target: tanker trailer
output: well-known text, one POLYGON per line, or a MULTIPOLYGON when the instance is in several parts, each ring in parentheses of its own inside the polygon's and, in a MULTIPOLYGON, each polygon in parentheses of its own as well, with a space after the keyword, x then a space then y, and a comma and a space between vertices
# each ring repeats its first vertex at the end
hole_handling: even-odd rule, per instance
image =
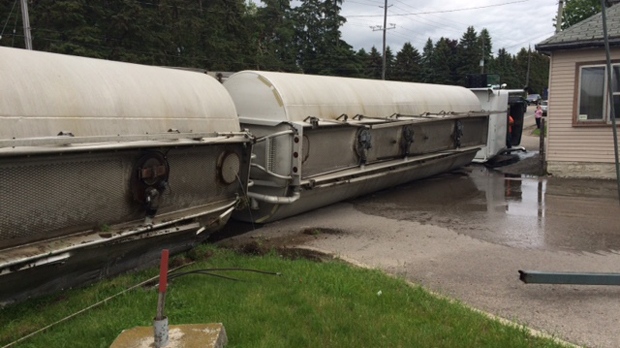
POLYGON ((246 132, 241 132, 234 104, 224 87, 213 78, 201 73, 18 49, 0 48, 0 241, 0 303, 7 303, 82 284, 157 261, 162 249, 167 248, 173 253, 190 248, 224 225, 239 201, 239 194, 246 189, 253 141, 246 132))
POLYGON ((242 128, 248 128, 257 139, 250 176, 253 185, 248 189, 249 209, 236 211, 232 218, 261 223, 277 220, 346 199, 455 169, 470 163, 479 149, 486 144, 488 121, 488 113, 483 111, 476 95, 464 87, 268 72, 245 71, 234 74, 223 84, 234 100, 242 128))

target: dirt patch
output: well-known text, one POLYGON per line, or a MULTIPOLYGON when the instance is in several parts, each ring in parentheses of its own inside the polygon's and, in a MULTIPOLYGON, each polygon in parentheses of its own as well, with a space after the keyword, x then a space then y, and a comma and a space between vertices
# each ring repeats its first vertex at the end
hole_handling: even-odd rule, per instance
POLYGON ((334 235, 343 234, 345 233, 341 230, 330 228, 307 228, 302 230, 302 234, 314 236, 318 236, 322 234, 334 235))
POLYGON ((315 251, 295 247, 306 243, 310 241, 344 233, 343 231, 329 228, 304 228, 297 233, 285 233, 275 236, 237 236, 232 238, 224 239, 215 244, 221 247, 231 249, 243 254, 254 255, 265 255, 271 253, 275 253, 288 259, 306 259, 319 262, 334 259, 331 256, 315 251))
POLYGON ((540 157, 538 153, 534 155, 529 157, 524 158, 520 158, 513 163, 504 166, 493 168, 496 170, 504 174, 517 175, 528 175, 539 176, 542 174, 540 166, 540 157))

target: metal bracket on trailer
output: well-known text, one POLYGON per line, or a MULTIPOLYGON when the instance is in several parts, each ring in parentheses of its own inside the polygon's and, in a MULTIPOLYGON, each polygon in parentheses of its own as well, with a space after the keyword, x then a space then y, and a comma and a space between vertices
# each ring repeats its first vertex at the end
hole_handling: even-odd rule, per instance
MULTIPOLYGON (((353 123, 348 120, 349 116, 345 114, 342 114, 335 119, 325 119, 313 116, 308 116, 302 121, 306 123, 313 129, 321 127, 320 123, 323 123, 322 127, 335 126, 349 126, 365 128, 369 128, 369 125, 362 123, 353 123)), ((356 115, 351 119, 355 120, 356 115)))

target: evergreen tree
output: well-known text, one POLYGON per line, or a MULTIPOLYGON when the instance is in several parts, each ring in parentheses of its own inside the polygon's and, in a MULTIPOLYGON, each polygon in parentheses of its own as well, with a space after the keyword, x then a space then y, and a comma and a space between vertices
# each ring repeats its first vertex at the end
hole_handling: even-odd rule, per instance
POLYGON ((29 9, 30 11, 31 33, 33 41, 33 47, 38 50, 48 51, 60 53, 93 57, 106 58, 106 38, 104 32, 106 15, 103 8, 90 6, 84 1, 59 1, 43 0, 32 4, 29 9))
POLYGON ((366 64, 365 77, 373 79, 381 79, 382 71, 382 56, 376 48, 377 47, 373 46, 368 56, 368 59, 366 64))
POLYGON ((467 81, 467 75, 480 73, 480 61, 483 57, 483 53, 481 45, 482 41, 479 38, 473 26, 469 26, 459 41, 457 52, 458 66, 456 69, 457 76, 455 81, 460 85, 465 86, 467 81))
MULTIPOLYGON (((161 24, 159 28, 152 29, 158 31, 154 33, 163 41, 160 49, 166 56, 166 65, 185 67, 207 67, 208 62, 204 56, 202 50, 201 33, 203 29, 203 22, 204 12, 201 1, 189 3, 182 3, 172 0, 161 0, 157 7, 156 17, 151 17, 150 20, 156 20, 161 24)), ((155 49, 150 44, 145 47, 148 50, 155 49)))
POLYGON ((453 49, 448 39, 442 37, 437 42, 434 47, 430 66, 432 70, 433 78, 433 83, 442 84, 453 84, 453 74, 451 60, 450 58, 453 54, 453 49))
MULTIPOLYGON (((291 8, 290 0, 264 0, 261 6, 242 0, 111 0, 99 1, 77 0, 28 0, 34 48, 40 50, 146 64, 185 67, 224 71, 236 71, 249 68, 254 69, 301 72, 316 74, 363 77, 380 79, 382 74, 382 54, 374 47, 368 52, 361 50, 355 52, 349 44, 342 39, 340 30, 346 19, 340 15, 342 0, 301 0, 301 6, 291 8)), ((480 73, 480 61, 483 57, 487 73, 496 73, 512 88, 522 88, 526 82, 528 56, 530 61, 529 87, 540 94, 546 86, 548 73, 548 58, 535 52, 530 53, 523 49, 514 58, 504 50, 498 51, 498 57, 493 59, 490 33, 484 28, 478 36, 473 27, 469 27, 459 41, 443 38, 434 43, 429 37, 421 54, 408 42, 395 57, 390 47, 386 49, 386 79, 448 84, 464 84, 467 73, 480 73)), ((0 2, 0 25, 6 28, 0 39, 0 46, 24 47, 22 22, 19 4, 12 1, 0 2)), ((588 10, 589 0, 568 0, 566 12, 588 10)))
POLYGON ((478 38, 479 40, 479 45, 481 48, 483 62, 483 66, 481 69, 481 73, 487 73, 487 67, 490 62, 493 58, 492 44, 490 34, 486 28, 482 29, 478 38))
POLYGON ((327 0, 303 0, 301 5, 296 8, 295 14, 296 26, 297 62, 305 73, 313 74, 336 75, 342 74, 353 75, 358 74, 362 66, 342 64, 346 61, 355 60, 355 53, 350 45, 341 39, 340 27, 345 23, 346 19, 339 14, 342 0, 331 1, 327 0))
POLYGON ((247 20, 247 16, 245 4, 243 0, 211 0, 204 2, 203 9, 206 17, 203 23, 203 27, 200 40, 202 44, 202 51, 205 55, 207 64, 206 68, 212 70, 221 70, 236 71, 244 69, 251 64, 251 47, 247 28, 245 26, 247 20))
POLYGON ((528 70, 528 60, 530 59, 528 49, 522 48, 516 55, 514 61, 515 74, 516 74, 519 88, 529 88, 528 83, 528 78, 527 74, 528 70))
POLYGON ((432 40, 429 37, 423 49, 421 60, 422 78, 422 82, 429 83, 434 83, 435 79, 434 71, 432 65, 432 61, 434 50, 434 45, 432 40))
POLYGON ((410 42, 406 42, 403 46, 401 50, 397 53, 394 65, 394 80, 405 81, 421 81, 422 74, 420 65, 421 57, 418 51, 412 46, 410 42))
POLYGON ((395 57, 390 47, 386 45, 385 56, 385 79, 388 80, 393 80, 395 79, 394 66, 395 61, 395 57))
POLYGON ((256 51, 255 61, 256 68, 260 70, 289 71, 298 72, 299 68, 296 63, 296 52, 294 43, 295 35, 295 31, 290 4, 290 0, 263 0, 266 6, 257 8, 256 15, 252 17, 253 30, 250 31, 250 35, 253 36, 253 45, 256 51))
POLYGON ((209 69, 236 70, 246 67, 249 37, 245 25, 246 6, 242 0, 216 0, 207 2, 203 0, 164 0, 149 2, 133 0, 95 2, 84 0, 40 0, 30 2, 29 9, 33 35, 33 47, 39 50, 155 65, 184 66, 209 69))
POLYGON ((536 51, 532 51, 531 55, 530 64, 530 78, 529 87, 536 93, 543 95, 545 90, 548 86, 549 70, 549 66, 550 62, 549 57, 540 53, 536 51))
POLYGON ((514 89, 519 89, 523 87, 521 82, 516 73, 515 68, 515 61, 514 57, 510 54, 503 48, 498 50, 497 57, 491 61, 488 71, 491 74, 495 74, 499 75, 500 79, 500 84, 504 82, 507 86, 507 88, 514 89))
POLYGON ((23 28, 20 11, 20 6, 18 1, 0 1, 0 46, 17 47, 25 47, 22 29, 23 28))
POLYGON ((364 73, 364 61, 358 57, 355 51, 353 51, 352 47, 342 40, 341 43, 334 52, 334 56, 333 61, 334 65, 327 73, 338 76, 353 77, 361 77, 364 73))
POLYGON ((366 78, 369 70, 370 54, 365 51, 366 50, 362 48, 357 52, 356 53, 356 58, 360 65, 360 70, 356 76, 353 77, 366 78))

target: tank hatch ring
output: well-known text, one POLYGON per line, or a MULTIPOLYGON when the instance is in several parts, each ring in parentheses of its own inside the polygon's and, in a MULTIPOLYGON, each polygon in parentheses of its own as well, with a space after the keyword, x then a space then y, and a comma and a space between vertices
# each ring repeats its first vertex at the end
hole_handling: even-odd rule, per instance
POLYGON ((154 217, 160 204, 162 194, 168 186, 169 168, 169 164, 164 154, 156 151, 149 151, 135 162, 131 178, 131 188, 134 199, 144 205, 146 216, 148 218, 154 217))
POLYGON ((459 120, 458 119, 455 123, 454 136, 455 146, 456 148, 460 148, 461 146, 461 139, 463 135, 463 123, 459 120))
POLYGON ((357 142, 355 148, 356 152, 360 159, 360 165, 364 165, 367 161, 368 151, 372 146, 372 137, 370 131, 367 129, 360 129, 357 134, 357 142))
POLYGON ((410 148, 413 143, 414 143, 415 139, 415 133, 413 125, 406 125, 402 127, 401 148, 401 152, 405 157, 409 155, 410 153, 410 148))
POLYGON ((237 181, 240 173, 242 164, 238 154, 234 152, 222 152, 218 158, 217 167, 219 178, 224 184, 229 185, 237 181))

